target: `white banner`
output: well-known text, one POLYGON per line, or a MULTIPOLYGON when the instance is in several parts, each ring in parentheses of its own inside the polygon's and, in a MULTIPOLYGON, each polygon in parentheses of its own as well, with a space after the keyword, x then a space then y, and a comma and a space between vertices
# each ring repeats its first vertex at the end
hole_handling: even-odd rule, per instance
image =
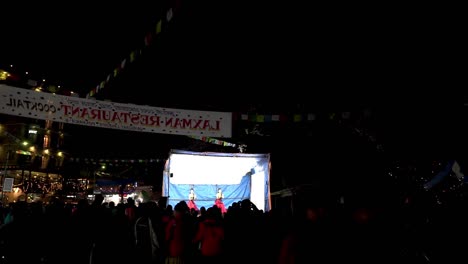
POLYGON ((37 119, 48 120, 73 124, 106 128, 155 133, 185 135, 193 135, 215 137, 231 137, 232 123, 232 112, 218 112, 187 110, 164 108, 91 100, 40 92, 3 85, 0 85, 0 113, 37 119))

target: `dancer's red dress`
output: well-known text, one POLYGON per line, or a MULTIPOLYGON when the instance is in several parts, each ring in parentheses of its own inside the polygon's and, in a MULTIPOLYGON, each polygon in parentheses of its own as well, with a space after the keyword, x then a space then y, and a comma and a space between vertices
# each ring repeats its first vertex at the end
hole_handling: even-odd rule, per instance
POLYGON ((215 201, 215 205, 220 209, 223 214, 227 212, 227 211, 223 202, 222 203, 222 199, 216 199, 215 201))
POLYGON ((196 211, 200 211, 199 210, 194 201, 195 200, 189 200, 188 205, 188 206, 191 211, 192 208, 196 210, 196 211))

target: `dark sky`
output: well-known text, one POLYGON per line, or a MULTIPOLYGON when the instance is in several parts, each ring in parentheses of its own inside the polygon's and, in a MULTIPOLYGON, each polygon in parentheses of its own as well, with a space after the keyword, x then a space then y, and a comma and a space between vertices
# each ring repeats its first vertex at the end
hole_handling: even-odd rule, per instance
MULTIPOLYGON (((181 0, 181 9, 163 35, 148 48, 140 59, 121 74, 106 95, 107 99, 156 105, 183 102, 190 105, 205 104, 222 109, 227 98, 235 98, 238 103, 273 100, 308 101, 315 103, 352 103, 357 100, 384 101, 386 96, 402 97, 418 93, 413 90, 450 81, 445 71, 433 74, 451 53, 442 43, 453 41, 450 31, 440 19, 421 15, 389 6, 362 6, 322 4, 299 5, 281 1, 274 3, 240 3, 233 1, 193 1, 181 0), (149 93, 155 91, 157 96, 147 97, 149 93)), ((1 64, 11 64, 66 87, 84 93, 101 82, 134 49, 142 47, 145 34, 151 31, 173 1, 161 1, 153 3, 95 5, 79 4, 28 4, 26 9, 21 3, 6 8, 1 17, 2 31, 0 54, 1 64)), ((444 68, 450 67, 446 62, 444 68)))
MULTIPOLYGON (((389 6, 350 6, 315 4, 302 6, 284 1, 274 3, 242 3, 234 1, 182 1, 180 11, 164 33, 145 50, 142 56, 126 68, 97 98, 120 102, 204 110, 245 111, 261 104, 267 113, 289 112, 301 103, 314 110, 378 107, 389 122, 383 122, 382 129, 392 131, 397 135, 404 134, 402 127, 414 132, 416 127, 433 128, 432 116, 437 116, 449 127, 446 116, 454 116, 446 109, 464 102, 462 95, 450 92, 452 77, 458 70, 450 71, 452 63, 446 63, 452 51, 444 47, 454 37, 440 19, 389 6), (413 117, 425 124, 420 127, 413 117)), ((145 34, 153 30, 157 22, 173 2, 163 1, 131 4, 115 2, 100 6, 81 3, 63 5, 38 3, 24 6, 20 3, 5 8, 1 16, 0 61, 2 65, 14 64, 16 71, 27 71, 37 79, 43 78, 83 94, 102 81, 133 49, 142 48, 145 34)), ((151 141, 150 147, 166 149, 186 142, 174 136, 141 134, 77 127, 69 133, 87 143, 76 141, 78 146, 101 146, 103 152, 114 152, 115 138, 119 138, 119 144, 127 145, 130 153, 141 151, 140 147, 151 141)), ((399 141, 391 136, 385 136, 395 142, 399 141)), ((419 137, 418 131, 411 138, 419 137)))
POLYGON ((2 12, 1 21, 4 26, 1 54, 2 62, 12 64, 29 72, 70 88, 81 91, 92 86, 110 72, 115 64, 133 48, 139 45, 145 33, 155 18, 153 12, 158 13, 158 10, 142 4, 131 6, 114 3, 102 6, 81 4, 60 6, 52 5, 46 5, 42 3, 35 6, 26 8, 12 7, 9 12, 2 12))

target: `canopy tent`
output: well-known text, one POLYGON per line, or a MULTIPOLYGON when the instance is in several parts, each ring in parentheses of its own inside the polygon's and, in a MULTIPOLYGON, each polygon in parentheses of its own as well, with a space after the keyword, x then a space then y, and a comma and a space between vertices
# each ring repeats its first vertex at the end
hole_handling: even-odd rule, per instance
POLYGON ((193 189, 196 196, 195 202, 198 208, 204 207, 208 208, 214 205, 218 189, 221 189, 224 196, 223 202, 227 209, 233 203, 246 199, 250 199, 259 209, 266 211, 270 210, 270 172, 269 168, 270 158, 269 154, 220 153, 207 152, 207 153, 176 150, 171 150, 170 154, 163 173, 163 186, 162 195, 168 198, 168 204, 175 206, 179 201, 184 201, 188 202, 190 190, 193 189))

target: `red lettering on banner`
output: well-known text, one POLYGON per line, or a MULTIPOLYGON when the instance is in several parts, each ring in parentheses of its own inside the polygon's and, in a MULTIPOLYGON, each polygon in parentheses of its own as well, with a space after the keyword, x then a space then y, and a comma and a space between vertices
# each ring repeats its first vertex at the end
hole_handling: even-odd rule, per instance
POLYGON ((106 121, 126 124, 131 123, 135 125, 139 125, 159 127, 163 124, 167 127, 173 128, 199 130, 220 131, 221 124, 219 120, 199 119, 190 119, 170 117, 165 117, 164 123, 162 123, 161 116, 155 115, 144 115, 128 112, 119 112, 97 109, 75 107, 68 105, 62 105, 63 112, 65 116, 78 116, 82 118, 86 118, 91 120, 106 121))
POLYGON ((151 123, 148 125, 154 126, 158 126, 159 128, 160 124, 160 117, 158 116, 151 116, 150 119, 151 123))
POLYGON ((200 127, 202 122, 202 120, 197 120, 193 128, 194 129, 200 128, 201 129, 201 127, 200 127))
POLYGON ((103 115, 102 113, 102 119, 105 121, 110 121, 111 115, 110 117, 110 112, 108 111, 102 111, 103 115))
POLYGON ((203 124, 203 130, 206 130, 207 128, 211 128, 210 125, 209 120, 205 120, 203 124))
POLYGON ((166 125, 167 127, 176 128, 186 129, 187 128, 191 129, 210 130, 220 130, 220 122, 215 120, 213 124, 210 120, 202 120, 188 119, 170 118, 166 118, 166 125))
POLYGON ((85 108, 83 109, 82 110, 81 117, 84 118, 86 114, 87 116, 88 114, 88 110, 89 109, 85 108))
POLYGON ((173 127, 174 128, 179 128, 177 127, 183 128, 182 125, 182 123, 180 119, 178 118, 175 119, 175 123, 173 127))
POLYGON ((131 122, 134 124, 138 124, 139 122, 140 117, 139 116, 138 114, 133 114, 131 117, 131 122))
POLYGON ((131 113, 125 112, 127 113, 121 113, 122 118, 123 116, 124 121, 123 121, 125 124, 128 123, 128 118, 130 114, 131 113))
POLYGON ((90 114, 90 118, 92 119, 96 119, 100 120, 101 118, 101 111, 97 109, 91 109, 90 114))
POLYGON ((112 120, 110 121, 115 122, 117 119, 119 122, 120 123, 121 122, 120 117, 118 112, 113 112, 112 120))
POLYGON ((140 119, 140 124, 147 125, 148 125, 149 116, 147 115, 142 115, 140 119))
POLYGON ((182 119, 182 127, 184 128, 188 128, 186 127, 191 128, 192 128, 192 119, 182 119))
POLYGON ((215 121, 216 126, 214 128, 212 127, 211 126, 210 130, 214 130, 219 131, 220 129, 220 121, 218 120, 215 121))
POLYGON ((165 120, 166 128, 168 126, 172 126, 173 117, 172 119, 172 117, 170 118, 166 118, 165 120))
POLYGON ((72 112, 71 115, 74 116, 79 114, 80 110, 80 108, 78 107, 74 108, 72 108, 72 112))
POLYGON ((71 106, 67 105, 62 105, 62 109, 64 110, 64 115, 67 116, 69 115, 69 111, 71 108, 71 106))

